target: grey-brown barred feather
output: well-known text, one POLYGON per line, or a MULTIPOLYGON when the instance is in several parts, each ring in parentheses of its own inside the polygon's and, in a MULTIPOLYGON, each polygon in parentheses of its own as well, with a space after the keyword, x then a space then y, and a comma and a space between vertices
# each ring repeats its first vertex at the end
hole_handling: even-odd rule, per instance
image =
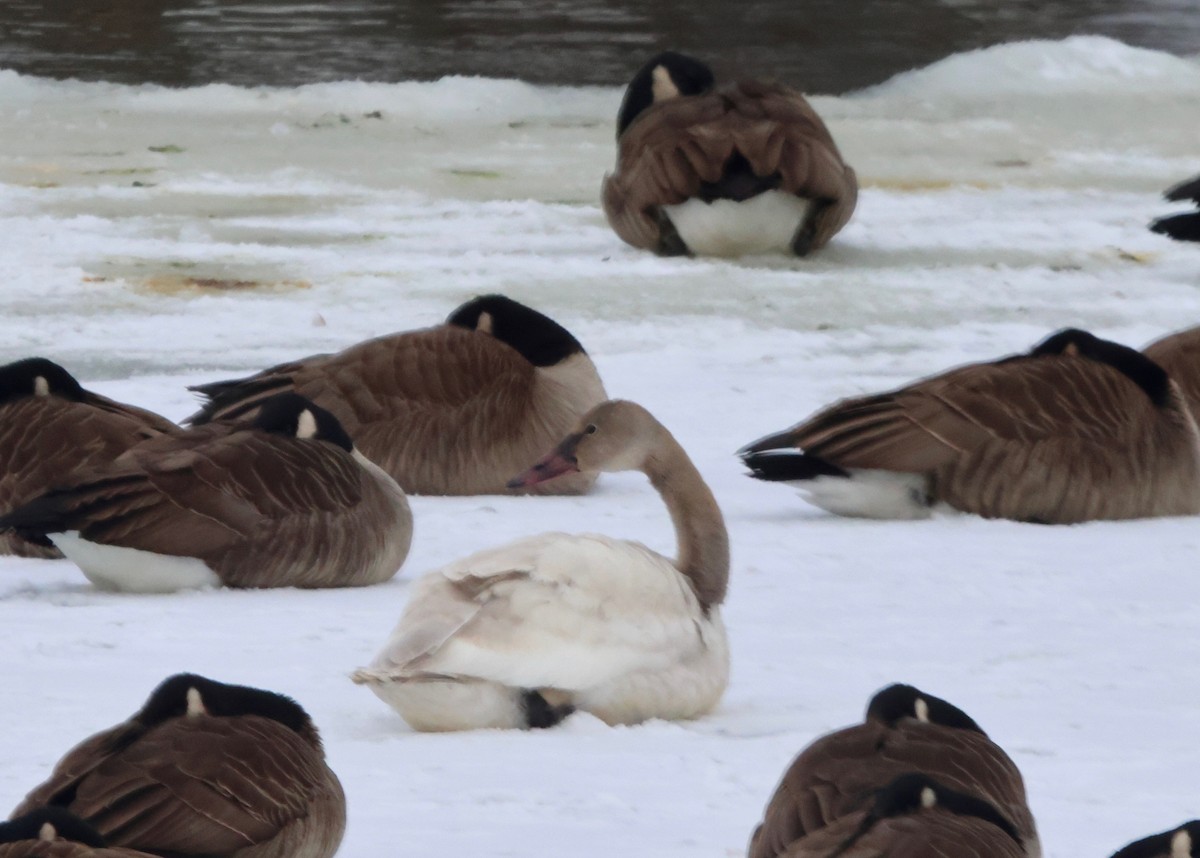
POLYGON ((1200 325, 1174 333, 1155 341, 1143 349, 1143 354, 1164 368, 1181 389, 1190 406, 1194 418, 1200 423, 1200 325))
MULTIPOLYGON (((6 513, 66 482, 88 469, 109 463, 131 447, 151 437, 180 431, 176 425, 153 413, 85 391, 83 400, 77 401, 53 395, 30 395, 0 404, 0 514, 6 513)), ((61 553, 51 545, 31 541, 10 530, 0 533, 0 552, 33 557, 62 557, 61 553)))
POLYGON ((758 177, 778 176, 778 190, 817 202, 809 209, 808 226, 812 234, 808 250, 821 248, 848 222, 856 206, 858 185, 854 170, 846 165, 824 123, 799 91, 776 84, 745 80, 711 92, 667 99, 650 105, 624 132, 618 142, 617 169, 602 182, 602 203, 610 225, 624 241, 636 247, 658 250, 661 239, 661 207, 680 204, 702 194, 704 184, 719 182, 730 158, 739 153, 758 177))
MULTIPOLYGON (((485 331, 447 325, 375 338, 332 355, 319 355, 269 369, 246 379, 195 388, 213 399, 191 420, 198 422, 252 417, 261 400, 281 390, 294 390, 335 414, 362 453, 390 474, 406 492, 422 494, 477 494, 506 492, 505 482, 535 461, 569 429, 583 412, 607 398, 591 360, 582 350, 551 366, 536 366, 515 349, 485 331)), ((578 493, 589 489, 596 475, 578 473, 531 490, 538 493, 578 493)))
POLYGON ((912 858, 1025 858, 1025 854, 1017 843, 994 826, 983 820, 955 815, 935 808, 915 815, 878 820, 849 846, 842 850, 847 839, 853 836, 867 814, 863 810, 842 818, 832 825, 804 837, 777 854, 777 858, 912 858))

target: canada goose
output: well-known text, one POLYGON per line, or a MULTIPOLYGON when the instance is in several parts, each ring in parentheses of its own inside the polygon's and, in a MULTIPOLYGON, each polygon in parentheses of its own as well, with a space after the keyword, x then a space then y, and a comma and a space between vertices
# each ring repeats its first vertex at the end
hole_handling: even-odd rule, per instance
POLYGON ((141 592, 160 592, 216 584, 238 587, 330 587, 372 585, 390 579, 402 565, 411 543, 412 517, 404 494, 390 477, 356 451, 335 417, 295 393, 284 393, 265 400, 253 424, 215 424, 145 441, 111 463, 0 518, 0 527, 13 527, 27 539, 49 539, 100 588, 141 592))
POLYGON ((709 488, 673 435, 638 404, 611 400, 592 409, 556 449, 511 482, 521 487, 583 468, 599 471, 640 470, 648 476, 670 510, 679 546, 675 562, 640 544, 593 534, 545 533, 480 552, 425 575, 414 584, 411 597, 390 639, 369 667, 354 672, 353 681, 367 685, 417 730, 550 727, 576 709, 591 712, 609 724, 631 724, 650 718, 689 719, 712 710, 728 681, 728 648, 719 607, 725 596, 729 569, 729 546, 722 515, 709 488))
POLYGON ((1181 391, 1161 367, 1137 351, 1072 328, 1054 334, 1026 355, 964 366, 887 393, 840 401, 788 430, 758 440, 738 451, 756 479, 791 482, 809 493, 812 503, 837 514, 881 518, 928 517, 935 502, 985 517, 1054 524, 1094 520, 1194 514, 1200 511, 1200 436, 1181 391))
POLYGON ((163 681, 131 719, 85 739, 61 759, 48 780, 31 791, 13 813, 17 816, 43 806, 63 807, 93 826, 110 844, 175 856, 241 856, 257 858, 327 858, 336 852, 345 828, 345 798, 336 774, 327 765, 317 729, 304 709, 290 697, 256 688, 226 684, 193 674, 177 674, 163 681))
POLYGON ((799 91, 773 83, 742 81, 716 89, 712 71, 700 60, 670 51, 653 56, 636 74, 627 89, 617 117, 618 154, 615 172, 604 176, 602 202, 607 219, 622 241, 664 255, 694 254, 732 256, 776 249, 804 256, 824 246, 849 220, 857 202, 856 172, 845 164, 824 123, 799 91))
MULTIPOLYGON (((138 442, 161 434, 179 431, 175 424, 148 411, 117 402, 84 389, 64 368, 44 358, 29 358, 0 367, 0 514, 7 513, 89 468, 107 463, 138 442)), ((54 546, 32 543, 9 530, 0 532, 0 553, 43 558, 63 556, 54 546)))
POLYGON ((1153 342, 1143 349, 1143 354, 1163 368, 1179 387, 1190 406, 1193 417, 1200 426, 1200 325, 1167 335, 1153 342))
POLYGON ((156 858, 148 853, 120 847, 108 847, 105 841, 95 829, 64 808, 48 807, 35 810, 15 819, 0 824, 0 858, 156 858))
MULTIPOLYGON (((1155 232, 1166 235, 1173 239, 1183 241, 1200 241, 1200 209, 1159 218, 1152 222, 1150 229, 1155 232)), ((1167 190, 1164 195, 1168 201, 1177 202, 1189 201, 1200 206, 1200 175, 1181 183, 1167 190)))
POLYGON ((1192 820, 1168 831, 1147 837, 1129 844, 1114 853, 1110 858, 1197 858, 1200 854, 1200 820, 1192 820))
MULTIPOLYGON (((271 368, 247 378, 192 387, 210 400, 191 420, 194 424, 247 417, 271 394, 293 389, 336 415, 366 457, 389 473, 407 493, 459 495, 505 492, 505 481, 559 439, 585 411, 607 398, 594 364, 577 340, 555 321, 502 295, 489 295, 474 299, 455 310, 444 325, 372 339, 332 355, 318 355, 271 368)), ((575 474, 533 489, 542 494, 584 493, 594 482, 595 474, 575 474)))
POLYGON ((899 776, 875 795, 868 806, 788 845, 778 858, 932 858, 1025 858, 1017 834, 1009 822, 991 804, 975 796, 953 790, 922 774, 908 773, 899 776))
POLYGON ((1007 754, 965 713, 948 702, 907 685, 896 684, 879 691, 869 703, 864 722, 820 737, 798 755, 782 778, 751 841, 748 858, 776 858, 787 854, 791 843, 869 805, 872 795, 900 774, 916 771, 934 778, 949 788, 974 795, 994 805, 1018 832, 1026 858, 1039 858, 1041 850, 1034 820, 1028 808, 1022 775, 1007 754))

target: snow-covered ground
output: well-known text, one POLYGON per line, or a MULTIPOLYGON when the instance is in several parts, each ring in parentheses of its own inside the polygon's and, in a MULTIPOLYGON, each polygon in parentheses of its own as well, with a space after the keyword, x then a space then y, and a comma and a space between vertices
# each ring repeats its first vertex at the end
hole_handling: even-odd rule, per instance
POLYGON ((1130 839, 1199 815, 1197 713, 1200 709, 1200 527, 1185 518, 1052 528, 951 516, 912 524, 838 520, 807 506, 788 489, 746 480, 732 450, 839 397, 879 389, 955 364, 1024 349, 1053 329, 1075 324, 1135 345, 1200 320, 1200 247, 1174 244, 1145 230, 1164 186, 1200 171, 1200 64, 1091 37, 963 54, 849 97, 813 99, 865 186, 854 221, 814 260, 666 261, 625 248, 606 227, 596 199, 602 173, 611 166, 618 89, 543 89, 511 81, 460 79, 390 85, 345 83, 280 90, 209 87, 185 91, 39 80, 0 71, 0 361, 39 353, 58 359, 96 389, 181 418, 193 409, 185 386, 437 321, 470 295, 501 290, 565 323, 593 353, 612 395, 641 401, 673 429, 713 487, 729 522, 734 560, 726 617, 733 649, 732 685, 717 712, 697 722, 612 729, 579 714, 555 731, 418 736, 346 674, 370 659, 399 615, 413 577, 459 555, 541 529, 594 530, 674 550, 669 518, 639 475, 606 477, 593 495, 576 499, 414 498, 415 547, 400 577, 384 587, 353 591, 199 592, 147 598, 96 593, 70 563, 0 558, 0 624, 7 642, 0 668, 0 810, 15 804, 73 742, 132 713, 161 677, 183 669, 291 693, 312 712, 349 796, 350 826, 341 854, 738 856, 787 761, 817 734, 858 720, 869 694, 890 681, 911 682, 962 705, 1012 754, 1024 772, 1048 858, 1107 854, 1130 839))

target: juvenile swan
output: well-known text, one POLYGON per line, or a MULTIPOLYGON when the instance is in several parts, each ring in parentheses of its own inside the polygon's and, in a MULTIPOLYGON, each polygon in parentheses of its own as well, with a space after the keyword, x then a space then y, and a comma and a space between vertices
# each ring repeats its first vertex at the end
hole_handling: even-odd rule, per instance
POLYGON ((162 592, 215 584, 237 587, 332 587, 372 585, 393 577, 407 556, 412 534, 412 517, 406 498, 394 480, 360 454, 332 415, 292 392, 267 399, 252 424, 213 424, 143 442, 109 465, 97 469, 1 518, 0 523, 31 539, 52 540, 99 588, 140 592, 162 592))
POLYGON ((336 852, 345 828, 345 796, 337 777, 326 763, 319 734, 305 710, 289 697, 255 688, 226 684, 192 674, 179 674, 164 680, 132 718, 83 741, 64 756, 47 781, 34 789, 13 813, 19 816, 44 806, 61 807, 80 817, 110 844, 180 858, 328 858, 336 852))
POLYGON ((618 155, 615 171, 604 178, 601 201, 610 225, 626 243, 664 255, 696 254, 730 256, 780 250, 802 256, 823 247, 849 220, 857 201, 857 178, 845 163, 825 125, 800 91, 776 84, 749 80, 715 88, 713 72, 699 59, 667 51, 650 59, 635 75, 628 87, 617 118, 618 155))
POLYGON ((639 470, 646 474, 670 510, 678 541, 678 557, 673 562, 638 543, 592 534, 545 533, 478 553, 421 577, 390 639, 369 667, 354 672, 354 682, 366 684, 417 730, 551 727, 575 709, 591 712, 610 724, 631 724, 651 718, 686 719, 701 716, 717 704, 727 684, 729 663, 725 630, 719 614, 729 575, 729 546, 722 515, 708 486, 672 434, 642 407, 627 401, 608 401, 591 410, 555 450, 511 483, 521 487, 579 470, 612 471, 639 470))
POLYGON ((1200 435, 1182 391, 1163 368, 1137 351, 1073 328, 1053 335, 1027 354, 964 366, 887 393, 840 401, 788 430, 762 438, 738 451, 756 479, 790 482, 806 491, 812 503, 837 514, 879 518, 922 518, 938 503, 979 516, 1049 524, 1159 516, 1192 515, 1200 512, 1200 435))
MULTIPOLYGON (((284 390, 297 391, 336 416, 364 455, 392 476, 408 494, 460 495, 505 493, 505 481, 552 445, 588 410, 607 398, 596 368, 582 346, 566 329, 541 313, 501 295, 487 295, 471 300, 454 311, 444 325, 371 339, 334 354, 313 356, 273 367, 247 378, 192 387, 209 400, 191 420, 194 424, 251 417, 267 396, 284 390)), ((588 491, 595 479, 595 473, 578 473, 535 487, 537 494, 573 494, 588 491)))

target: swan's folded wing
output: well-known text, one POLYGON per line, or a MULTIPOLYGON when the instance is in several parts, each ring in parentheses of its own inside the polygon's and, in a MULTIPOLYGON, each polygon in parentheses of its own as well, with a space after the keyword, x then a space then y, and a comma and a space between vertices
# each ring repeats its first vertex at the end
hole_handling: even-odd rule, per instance
POLYGON ((392 638, 362 677, 397 678, 429 674, 476 677, 519 687, 587 688, 632 671, 658 669, 704 647, 700 607, 688 583, 668 560, 638 544, 598 536, 552 533, 475 554, 421 579, 392 638))

